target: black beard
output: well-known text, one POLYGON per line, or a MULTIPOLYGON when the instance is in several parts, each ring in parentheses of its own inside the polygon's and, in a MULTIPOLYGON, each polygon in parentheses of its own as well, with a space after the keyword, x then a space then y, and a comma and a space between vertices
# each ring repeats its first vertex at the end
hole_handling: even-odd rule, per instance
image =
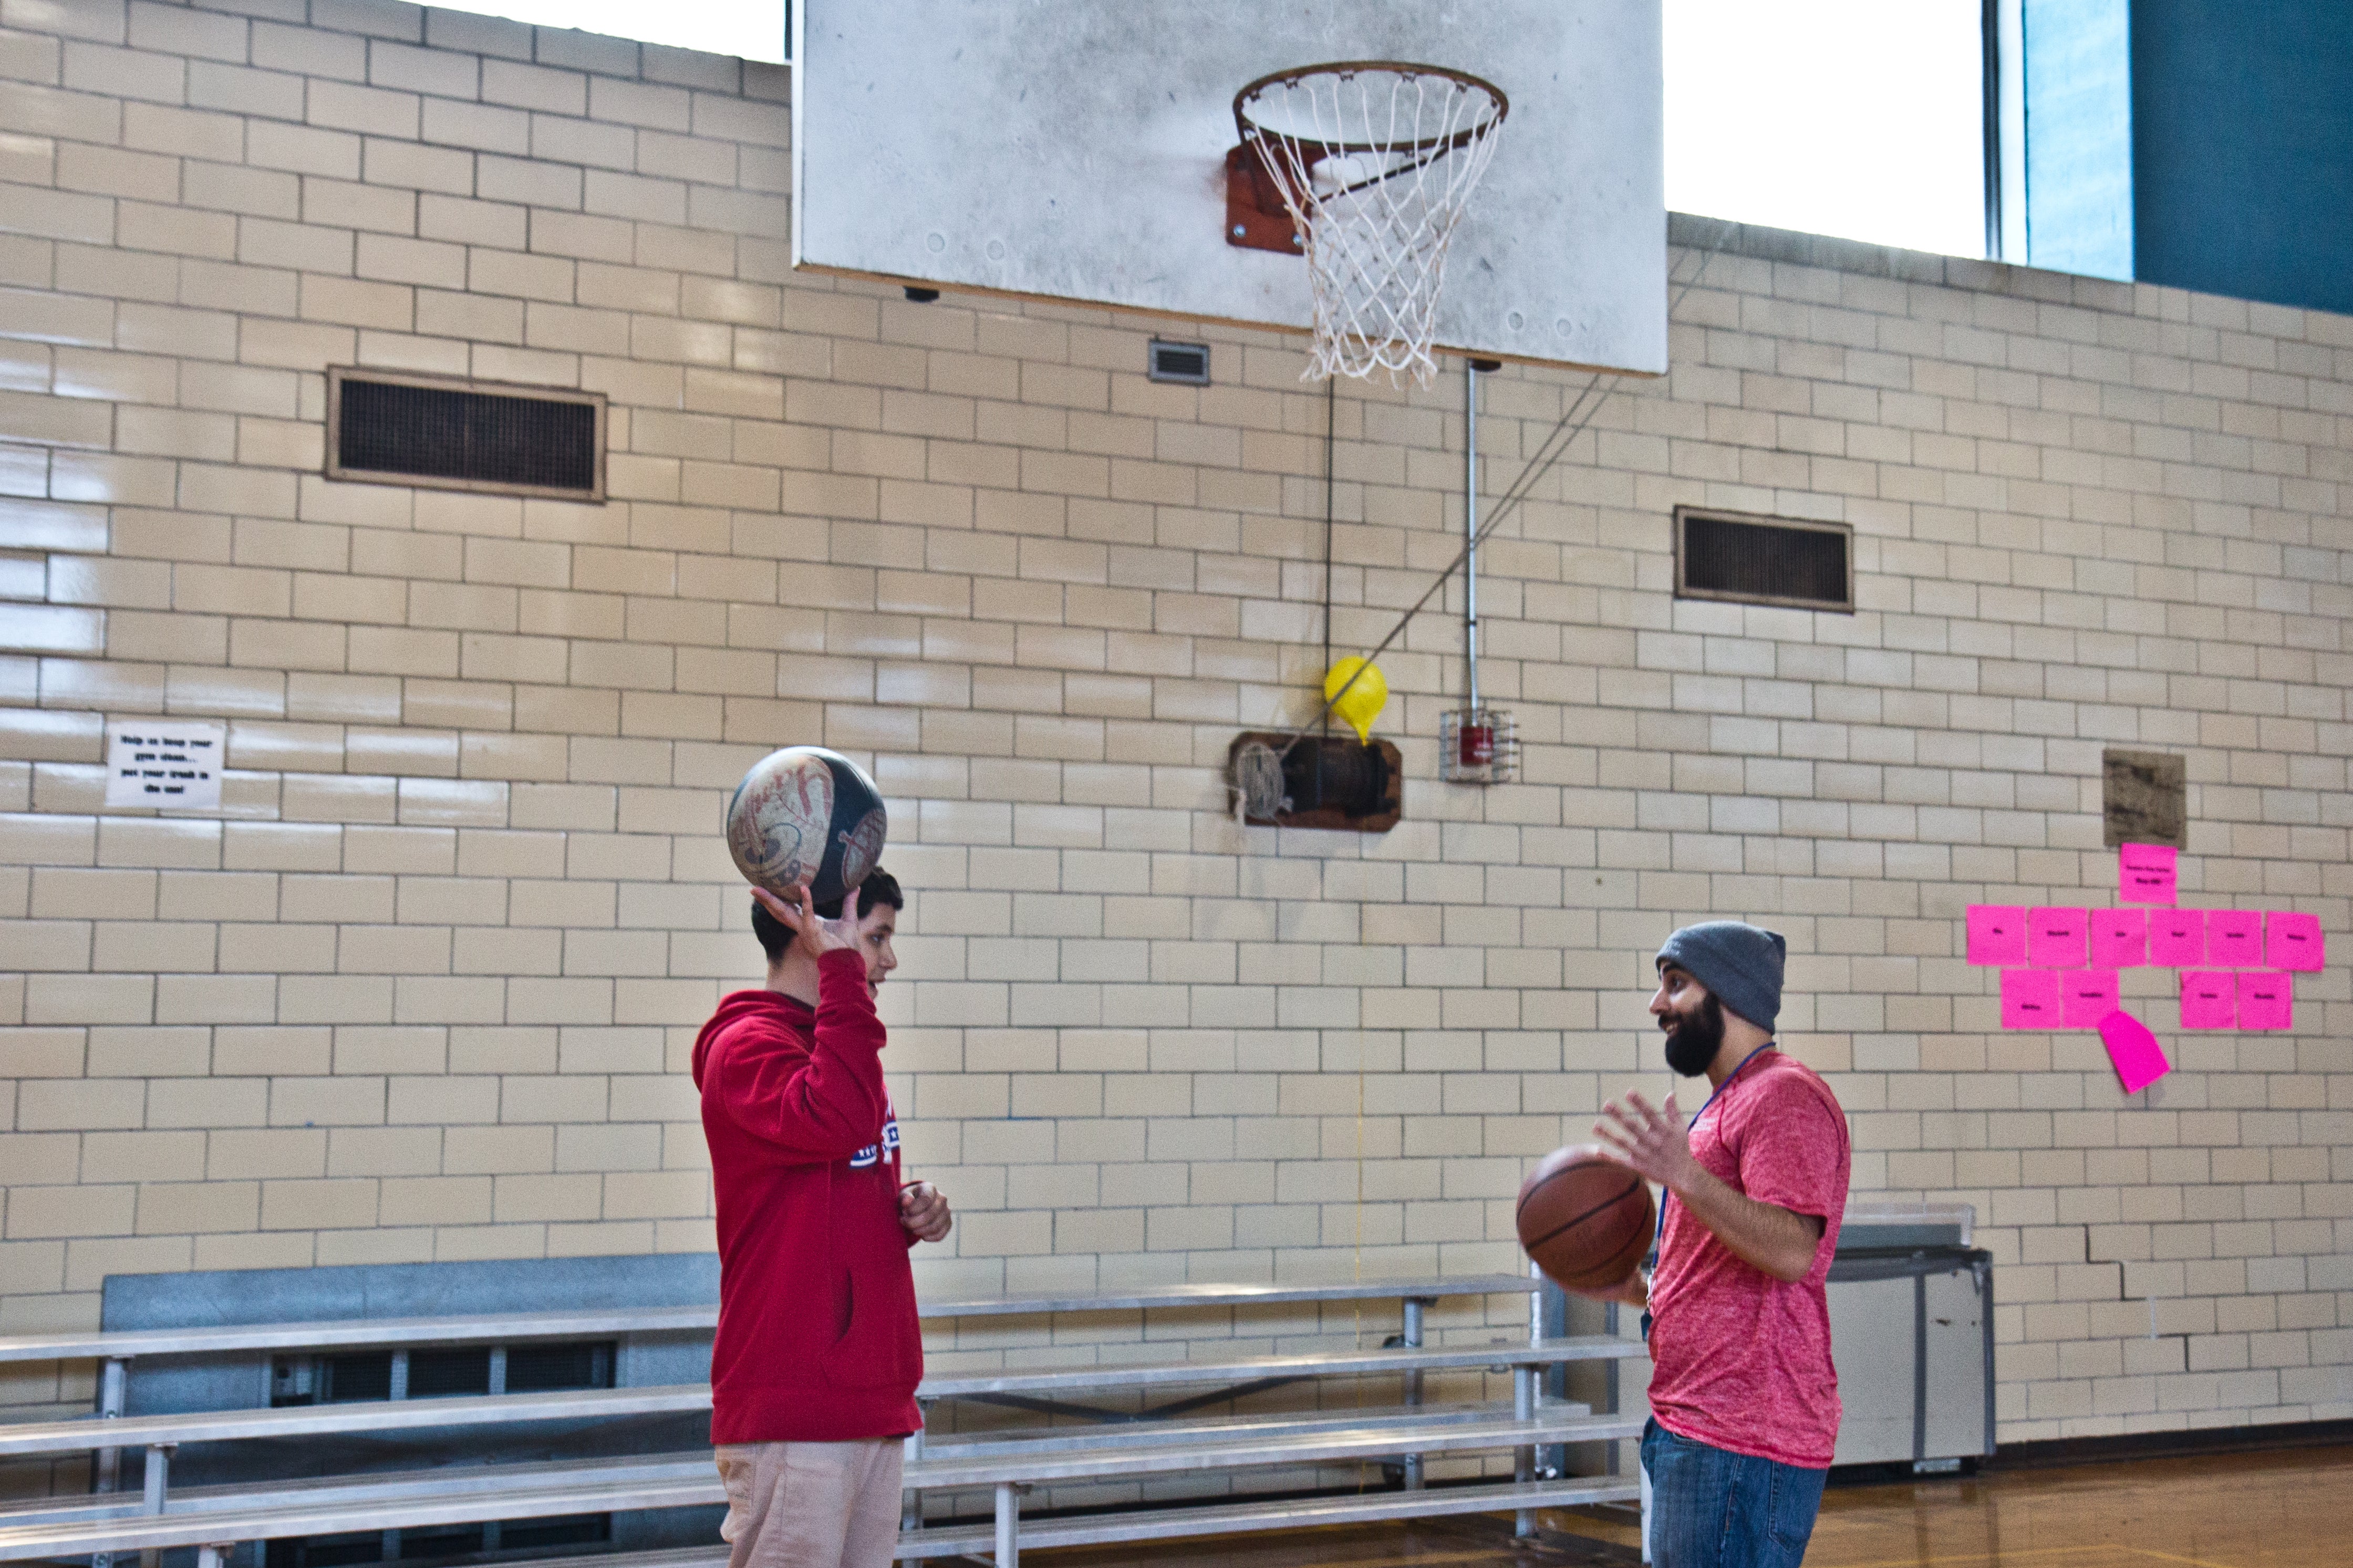
POLYGON ((1667 1063, 1677 1075, 1687 1078, 1701 1075, 1721 1049, 1725 1028, 1721 1005, 1714 995, 1708 995, 1695 1014, 1680 1019, 1667 1035, 1664 1048, 1667 1063))

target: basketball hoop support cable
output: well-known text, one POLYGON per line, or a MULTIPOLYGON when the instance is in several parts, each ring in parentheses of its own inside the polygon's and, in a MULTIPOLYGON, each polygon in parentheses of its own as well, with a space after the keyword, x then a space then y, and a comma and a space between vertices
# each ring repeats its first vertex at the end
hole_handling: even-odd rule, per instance
MULTIPOLYGON (((1482 524, 1450 564, 1441 570, 1413 605, 1409 607, 1345 684, 1333 692, 1306 723, 1292 729, 1280 756, 1286 755, 1314 727, 1324 722, 1335 707, 1462 564, 1471 552, 1517 509, 1538 480, 1550 471, 1606 405, 1623 379, 1624 373, 1610 374, 1603 385, 1605 373, 1596 372, 1482 524), (1579 419, 1579 411, 1598 386, 1601 395, 1579 419)), ((1738 226, 1734 220, 1722 221, 1715 242, 1700 251, 1700 264, 1669 301, 1668 317, 1700 283, 1718 251, 1716 247, 1738 226)))

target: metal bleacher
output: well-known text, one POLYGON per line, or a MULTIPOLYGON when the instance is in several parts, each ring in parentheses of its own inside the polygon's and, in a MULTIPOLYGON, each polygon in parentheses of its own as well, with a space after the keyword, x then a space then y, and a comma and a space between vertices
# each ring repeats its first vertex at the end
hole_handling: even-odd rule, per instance
MULTIPOLYGON (((1640 1423, 1541 1395, 1543 1368, 1642 1355, 1641 1344, 1609 1335, 1543 1338, 1535 1328, 1517 1344, 1423 1344, 1424 1310, 1441 1298, 1529 1293, 1532 1282, 1508 1274, 1327 1285, 1187 1285, 1144 1290, 924 1301, 926 1321, 1384 1300, 1400 1302, 1401 1343, 1232 1358, 941 1374, 924 1379, 919 1401, 1007 1405, 1076 1423, 910 1439, 904 1482, 910 1500, 898 1553, 902 1560, 981 1555, 1013 1568, 1020 1548, 1136 1541, 1366 1520, 1509 1510, 1528 1534, 1536 1510, 1633 1500, 1640 1488, 1621 1477, 1539 1477, 1539 1448, 1634 1436, 1640 1423), (1400 1481, 1366 1491, 1255 1499, 1246 1495, 1021 1520, 1021 1497, 1030 1487, 1348 1463, 1387 1461, 1400 1481), (1397 1376, 1406 1392, 1402 1406, 1187 1417, 1207 1404, 1312 1378, 1397 1376), (1513 1405, 1422 1403, 1424 1373, 1509 1369, 1513 1405), (1505 1453, 1514 1455, 1514 1479, 1425 1486, 1424 1457, 1505 1453), (990 1517, 924 1523, 923 1493, 988 1492, 990 1517), (1188 1385, 1211 1392, 1134 1414, 1075 1402, 1188 1385)), ((502 1343, 712 1330, 715 1308, 675 1307, 323 1321, 0 1338, 0 1362, 96 1362, 100 1368, 98 1415, 0 1426, 0 1458, 93 1453, 99 1490, 0 1508, 0 1561, 90 1559, 102 1568, 117 1554, 195 1548, 198 1568, 225 1568, 235 1545, 367 1531, 716 1505, 724 1501, 709 1450, 543 1462, 485 1463, 173 1489, 170 1458, 179 1446, 290 1437, 496 1426, 705 1411, 711 1390, 702 1384, 123 1415, 131 1365, 142 1358, 502 1343), (145 1452, 139 1494, 111 1490, 122 1450, 145 1452)), ((717 1546, 557 1559, 567 1568, 716 1568, 726 1553, 717 1546)))

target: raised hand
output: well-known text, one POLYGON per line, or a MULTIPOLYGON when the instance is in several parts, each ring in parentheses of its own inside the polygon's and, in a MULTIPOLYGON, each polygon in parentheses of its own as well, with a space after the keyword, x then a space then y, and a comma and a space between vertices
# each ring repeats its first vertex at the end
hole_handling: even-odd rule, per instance
POLYGON ((856 896, 844 897, 841 916, 829 921, 818 915, 808 886, 802 883, 795 888, 798 901, 797 907, 765 888, 754 886, 752 895, 776 920, 796 933, 796 945, 813 959, 828 952, 860 949, 858 919, 855 912, 856 896))
POLYGON ((1614 1101, 1604 1103, 1605 1121, 1595 1122, 1594 1131, 1625 1164, 1647 1179, 1677 1193, 1687 1190, 1694 1174, 1705 1173, 1691 1152, 1687 1127, 1678 1112, 1675 1096, 1670 1091, 1662 1108, 1653 1108, 1638 1091, 1628 1090, 1626 1110, 1614 1101))

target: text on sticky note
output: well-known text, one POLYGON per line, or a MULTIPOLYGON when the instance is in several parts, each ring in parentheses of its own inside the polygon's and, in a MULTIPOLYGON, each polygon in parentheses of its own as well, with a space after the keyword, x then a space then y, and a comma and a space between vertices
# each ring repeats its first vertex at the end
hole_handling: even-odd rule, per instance
POLYGON ((2058 973, 2047 969, 2012 968, 2001 972, 2001 1026, 2009 1029, 2050 1029, 2061 1027, 2061 996, 2058 973))
POLYGON ((2182 1026, 2187 1029, 2229 1029, 2234 1026, 2237 1002, 2235 978, 2230 972, 2191 970, 2183 972, 2180 989, 2182 1026))
POLYGON ((2259 912, 2219 910, 2209 911, 2207 924, 2207 963, 2237 967, 2250 967, 2263 963, 2262 920, 2259 912))
POLYGON ((2116 1008, 2119 994, 2117 974, 2113 971, 2095 969, 2061 972, 2061 1025, 2066 1028, 2095 1028, 2106 1016, 2116 1008))
POLYGON ((2083 966, 2087 957, 2087 911, 2081 908, 2033 908, 2028 913, 2028 963, 2036 968, 2071 968, 2083 966))
POLYGON ((1967 911, 1967 962, 1974 965, 2004 966, 2021 964, 2027 961, 2026 912, 2024 906, 1998 906, 1970 905, 1967 911))
POLYGON ((2162 967, 2189 968, 2206 963, 2206 917, 2203 910, 2164 909, 2150 911, 2147 945, 2149 963, 2162 967))
POLYGON ((2238 974, 2238 1025, 2241 1029, 2256 1030, 2287 1029, 2293 1027, 2293 979, 2285 972, 2249 971, 2238 974))
POLYGON ((2119 848, 2119 895, 2124 900, 2146 904, 2170 904, 2177 899, 2177 851, 2171 847, 2126 843, 2119 848))
POLYGON ((2114 969, 2141 966, 2147 962, 2148 911, 2139 908, 2094 909, 2090 911, 2090 959, 2095 968, 2114 969))
POLYGON ((2272 911, 2266 918, 2266 963, 2273 968, 2286 971, 2314 971, 2325 966, 2325 938, 2317 916, 2292 911, 2272 911))

